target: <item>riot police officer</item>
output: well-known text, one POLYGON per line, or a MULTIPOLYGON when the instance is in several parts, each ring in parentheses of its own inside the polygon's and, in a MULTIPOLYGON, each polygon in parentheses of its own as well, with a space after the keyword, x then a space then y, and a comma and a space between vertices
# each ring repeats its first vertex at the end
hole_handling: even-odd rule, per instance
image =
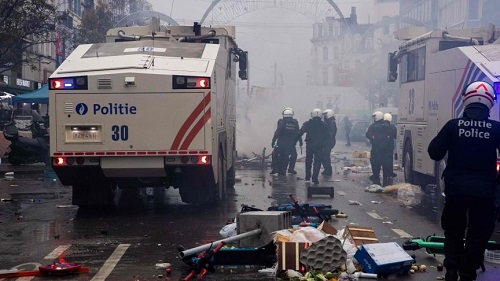
MULTIPOLYGON (((274 147, 276 143, 278 145, 275 147, 277 158, 273 170, 274 172, 276 168, 279 175, 285 175, 286 170, 289 163, 289 159, 294 149, 296 155, 295 145, 297 141, 297 137, 299 130, 299 125, 297 120, 293 118, 293 110, 290 108, 285 108, 282 114, 283 118, 278 121, 278 124, 272 140, 272 146, 274 147)), ((275 157, 273 150, 273 162, 275 157)))
POLYGON ((311 113, 311 119, 305 122, 300 129, 298 137, 301 137, 305 132, 306 136, 305 139, 306 145, 305 174, 305 180, 311 180, 311 166, 313 169, 312 176, 312 180, 315 185, 319 183, 318 177, 321 166, 322 160, 324 157, 324 150, 327 138, 325 138, 325 134, 328 130, 326 123, 321 120, 322 111, 318 108, 314 108, 311 113))
POLYGON ((328 130, 326 145, 324 151, 324 155, 322 165, 323 163, 324 172, 323 170, 322 175, 328 176, 332 176, 331 152, 336 143, 336 139, 337 129, 336 120, 332 109, 326 109, 323 113, 324 122, 327 124, 328 130))
MULTIPOLYGON (((384 124, 383 117, 383 113, 377 110, 372 116, 374 122, 370 125, 365 135, 370 142, 372 146, 370 157, 370 162, 373 174, 369 178, 373 184, 381 185, 380 176, 380 171, 382 167, 384 157, 384 153, 388 150, 390 146, 393 141, 390 137, 390 134, 387 128, 384 124)), ((383 178, 389 178, 388 170, 384 169, 383 172, 383 178)))
POLYGON ((462 95, 462 101, 465 108, 462 117, 449 120, 443 127, 429 145, 428 152, 432 160, 441 161, 447 154, 447 164, 443 174, 445 185, 445 203, 441 219, 441 225, 445 234, 444 251, 445 255, 444 264, 446 270, 445 281, 457 281, 459 275, 461 281, 470 281, 476 279, 476 271, 482 264, 484 252, 495 225, 495 206, 496 170, 497 152, 500 148, 500 123, 489 119, 489 110, 493 107, 496 97, 493 87, 485 82, 478 81, 468 85, 462 95))
POLYGON ((384 152, 382 167, 384 171, 387 170, 387 177, 383 179, 385 186, 392 184, 392 178, 397 176, 393 170, 394 151, 395 145, 395 141, 397 134, 397 129, 392 123, 392 115, 389 113, 385 113, 383 120, 384 125, 388 131, 390 138, 389 145, 384 152))

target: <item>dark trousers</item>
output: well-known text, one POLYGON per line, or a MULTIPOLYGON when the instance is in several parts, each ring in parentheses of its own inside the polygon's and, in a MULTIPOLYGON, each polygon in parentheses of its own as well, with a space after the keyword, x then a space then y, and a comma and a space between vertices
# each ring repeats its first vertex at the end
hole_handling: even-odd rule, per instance
MULTIPOLYGON (((448 197, 445 200, 445 204, 441 219, 441 225, 444 231, 445 238, 444 247, 445 258, 443 263, 447 270, 457 270, 464 280, 473 280, 475 277, 475 271, 482 265, 484 252, 488 242, 494 230, 496 217, 495 213, 494 198, 448 197)), ((453 186, 448 186, 445 188, 453 188, 453 186)))
POLYGON ((333 148, 333 146, 329 146, 324 149, 324 155, 322 161, 322 162, 324 169, 324 174, 332 175, 331 155, 331 152, 333 148))
POLYGON ((273 172, 278 172, 279 170, 279 150, 276 146, 275 148, 274 146, 272 154, 271 168, 273 172))
MULTIPOLYGON (((384 158, 384 154, 382 150, 378 149, 372 148, 370 155, 370 162, 373 175, 377 178, 380 178, 380 172, 382 168, 384 158)), ((384 170, 384 174, 386 173, 384 170)))
POLYGON ((346 135, 346 145, 351 145, 350 138, 350 133, 351 129, 345 129, 346 135))
POLYGON ((306 176, 305 174, 306 179, 307 179, 311 178, 311 169, 312 167, 312 181, 318 181, 318 177, 323 157, 323 150, 325 150, 321 147, 311 146, 306 145, 306 155, 305 164, 306 172, 305 170, 306 176))
MULTIPOLYGON (((278 145, 278 161, 277 165, 278 169, 278 173, 286 173, 288 165, 289 165, 290 157, 295 147, 292 145, 280 144, 282 145, 278 145)), ((295 150, 295 154, 296 156, 296 152, 295 150)))
POLYGON ((288 166, 288 171, 294 171, 297 158, 297 151, 295 147, 293 147, 290 154, 288 166))
POLYGON ((392 184, 393 164, 393 150, 391 149, 386 149, 382 151, 383 156, 382 157, 382 161, 381 166, 382 164, 383 174, 384 186, 386 186, 390 184, 392 184))

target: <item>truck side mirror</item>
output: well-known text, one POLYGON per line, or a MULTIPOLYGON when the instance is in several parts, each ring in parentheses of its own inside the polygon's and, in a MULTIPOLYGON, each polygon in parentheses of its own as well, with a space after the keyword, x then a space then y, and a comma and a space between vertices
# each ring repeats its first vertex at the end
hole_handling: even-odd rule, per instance
POLYGON ((398 74, 397 72, 398 60, 396 57, 396 52, 394 52, 388 54, 388 64, 387 81, 390 82, 394 82, 397 80, 398 74))
POLYGON ((246 51, 242 51, 238 53, 239 57, 239 72, 238 72, 240 80, 247 80, 248 78, 248 65, 247 61, 248 57, 248 52, 246 51))

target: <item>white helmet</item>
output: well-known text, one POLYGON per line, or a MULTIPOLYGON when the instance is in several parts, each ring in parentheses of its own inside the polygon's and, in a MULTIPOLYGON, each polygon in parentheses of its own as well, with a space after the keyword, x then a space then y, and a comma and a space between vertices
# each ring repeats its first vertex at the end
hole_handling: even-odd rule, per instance
POLYGON ((321 109, 317 108, 316 108, 312 110, 311 114, 311 118, 320 117, 321 117, 322 113, 321 109))
POLYGON ((323 111, 323 116, 324 114, 325 119, 328 119, 334 116, 334 113, 332 109, 327 109, 323 111))
POLYGON ((382 112, 378 111, 374 112, 372 116, 375 122, 383 119, 384 115, 382 112))
POLYGON ((486 105, 490 110, 493 106, 496 101, 496 95, 494 90, 492 86, 488 83, 480 81, 472 83, 468 85, 463 94, 462 99, 465 108, 472 103, 480 103, 486 105))
POLYGON ((392 122, 392 115, 389 113, 385 113, 383 119, 386 121, 392 122))
POLYGON ((293 117, 294 113, 293 109, 291 107, 287 107, 283 110, 282 115, 284 117, 293 117))

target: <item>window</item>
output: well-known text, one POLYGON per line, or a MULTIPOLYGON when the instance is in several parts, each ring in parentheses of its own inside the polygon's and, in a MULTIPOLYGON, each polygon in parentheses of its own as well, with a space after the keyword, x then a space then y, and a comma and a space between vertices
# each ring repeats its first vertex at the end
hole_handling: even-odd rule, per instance
POLYGON ((328 56, 329 58, 328 53, 328 47, 324 46, 326 47, 323 47, 323 58, 324 60, 328 60, 329 59, 328 56))
POLYGON ((338 59, 339 57, 339 50, 338 46, 335 46, 334 49, 334 59, 338 59))
POLYGON ((425 46, 417 49, 410 51, 406 54, 402 56, 400 68, 401 68, 401 83, 405 83, 410 82, 424 80, 425 78, 425 46))
POLYGON ((323 71, 323 85, 328 85, 328 72, 327 68, 324 68, 323 71))

